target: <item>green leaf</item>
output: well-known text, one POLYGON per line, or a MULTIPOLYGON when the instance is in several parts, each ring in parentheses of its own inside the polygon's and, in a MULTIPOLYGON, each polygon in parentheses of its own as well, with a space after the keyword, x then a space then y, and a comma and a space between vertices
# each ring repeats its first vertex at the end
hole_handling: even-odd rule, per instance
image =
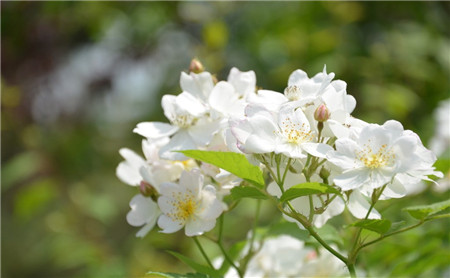
POLYGON ((272 236, 287 235, 294 237, 300 240, 305 241, 307 240, 309 236, 309 231, 300 229, 296 223, 285 221, 287 222, 281 222, 274 225, 271 225, 268 231, 268 235, 272 236))
POLYGON ((251 164, 243 154, 228 152, 207 151, 192 150, 179 151, 189 157, 214 165, 227 171, 263 189, 265 183, 264 181, 263 174, 260 168, 256 166, 251 164))
POLYGON ((390 229, 391 225, 391 221, 390 221, 386 219, 365 219, 352 224, 352 226, 360 227, 377 233, 379 234, 383 234, 387 232, 390 229))
POLYGON ((189 266, 193 269, 198 272, 207 274, 211 276, 212 277, 220 277, 220 276, 216 270, 204 265, 200 264, 189 258, 183 255, 173 251, 166 251, 177 258, 189 266))
POLYGON ((450 207, 450 199, 448 200, 436 203, 430 205, 414 206, 406 208, 403 209, 408 212, 411 216, 417 219, 421 220, 429 216, 444 210, 450 207))
POLYGON ((263 199, 269 199, 266 195, 256 188, 248 186, 238 186, 231 189, 231 195, 234 200, 237 200, 243 198, 263 199))
MULTIPOLYGON (((241 252, 247 244, 247 242, 245 239, 244 241, 240 241, 236 243, 232 246, 228 252, 228 256, 229 256, 231 260, 236 261, 236 260, 239 256, 241 253, 241 252)), ((225 276, 226 272, 227 272, 231 265, 230 264, 225 258, 219 270, 219 274, 222 276, 225 276)))
POLYGON ((211 277, 205 274, 199 273, 191 273, 181 274, 173 273, 169 273, 155 272, 151 271, 146 273, 152 277, 174 278, 206 278, 211 277))
POLYGON ((293 186, 284 192, 281 197, 280 200, 282 202, 288 201, 299 197, 304 196, 315 194, 319 194, 330 193, 339 194, 339 191, 333 187, 329 185, 321 183, 315 182, 310 182, 308 183, 304 183, 293 186))

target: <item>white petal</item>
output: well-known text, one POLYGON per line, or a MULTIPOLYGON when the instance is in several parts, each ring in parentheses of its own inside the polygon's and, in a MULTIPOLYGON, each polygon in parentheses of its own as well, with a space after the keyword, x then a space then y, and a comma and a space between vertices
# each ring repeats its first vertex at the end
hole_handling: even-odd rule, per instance
POLYGON ((192 170, 188 172, 189 171, 183 171, 180 177, 180 182, 179 180, 180 187, 183 187, 191 191, 193 195, 197 198, 201 197, 200 196, 200 190, 203 185, 203 182, 204 178, 202 174, 201 176, 199 169, 196 168, 192 170))
MULTIPOLYGON (((353 191, 350 196, 349 200, 348 201, 348 208, 354 217, 361 219, 365 218, 370 207, 370 205, 368 201, 364 198, 364 196, 357 191, 353 191)), ((381 215, 374 209, 373 208, 371 212, 369 215, 368 219, 381 219, 381 215)))
POLYGON ((334 150, 331 146, 326 144, 320 143, 303 143, 301 146, 306 152, 314 156, 322 158, 326 158, 326 154, 329 152, 334 150))
POLYGON ((308 75, 302 70, 299 69, 295 71, 289 76, 288 83, 289 86, 293 85, 297 85, 304 81, 308 80, 308 75))
POLYGON ((360 187, 366 183, 370 180, 369 172, 365 169, 355 169, 353 170, 349 170, 346 172, 337 176, 333 179, 335 184, 345 191, 353 189, 360 187))
POLYGON ((159 217, 157 224, 158 222, 158 226, 163 230, 160 232, 165 233, 173 233, 179 231, 184 225, 184 223, 180 222, 176 222, 171 219, 171 218, 163 214, 159 217))
POLYGON ((181 111, 184 111, 191 115, 195 117, 198 117, 202 115, 206 112, 206 108, 199 99, 198 99, 191 94, 187 92, 183 92, 177 96, 175 101, 176 101, 177 108, 181 111))
POLYGON ((204 121, 199 121, 196 125, 189 128, 188 127, 188 132, 193 141, 195 142, 197 146, 204 146, 210 143, 213 137, 219 130, 220 126, 219 122, 215 121, 214 122, 204 121))
POLYGON ((150 139, 157 139, 173 135, 178 129, 178 127, 170 125, 170 124, 159 122, 140 122, 133 130, 133 132, 150 139))
POLYGON ((183 150, 192 150, 197 148, 197 146, 189 134, 186 130, 180 130, 176 135, 172 137, 169 143, 160 149, 160 154, 161 158, 171 160, 187 160, 188 158, 182 154, 174 151, 183 150))
POLYGON ((255 91, 256 81, 256 76, 254 71, 240 72, 237 68, 233 67, 230 71, 228 78, 228 82, 233 85, 237 93, 241 96, 245 96, 255 91))
POLYGON ((205 101, 207 100, 212 89, 214 85, 211 74, 208 72, 204 72, 197 74, 193 73, 187 74, 182 72, 180 79, 180 85, 183 91, 189 92, 196 97, 205 101))
POLYGON ((142 178, 139 172, 138 168, 134 167, 127 162, 128 161, 124 161, 120 163, 116 169, 116 176, 123 182, 129 185, 134 186, 138 186, 142 180, 142 178))
POLYGON ((273 151, 274 151, 276 144, 272 141, 267 140, 256 135, 251 135, 246 141, 244 146, 242 150, 246 152, 247 153, 269 153, 273 151))
POLYGON ((130 202, 131 211, 127 215, 127 221, 130 225, 135 226, 141 226, 147 223, 155 223, 158 216, 159 216, 160 212, 156 203, 150 198, 145 197, 139 194, 134 196, 130 202))
POLYGON ((131 150, 124 148, 119 150, 120 154, 127 160, 121 162, 116 169, 116 174, 119 179, 125 183, 130 185, 135 186, 139 185, 142 180, 142 178, 139 172, 139 168, 143 165, 146 165, 146 162, 141 157, 131 150))
POLYGON ((197 236, 202 234, 213 229, 216 223, 216 219, 210 220, 205 220, 198 218, 196 219, 191 219, 186 223, 185 230, 185 234, 188 236, 197 236))

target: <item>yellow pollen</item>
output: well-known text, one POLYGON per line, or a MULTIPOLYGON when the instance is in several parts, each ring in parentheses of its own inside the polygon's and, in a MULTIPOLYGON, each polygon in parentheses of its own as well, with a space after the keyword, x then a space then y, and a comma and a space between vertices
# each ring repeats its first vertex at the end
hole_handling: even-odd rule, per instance
POLYGON ((299 144, 311 141, 312 140, 314 135, 313 135, 311 130, 309 130, 305 123, 299 124, 301 123, 293 123, 290 118, 286 118, 286 120, 282 122, 281 128, 281 132, 286 139, 289 143, 299 144))
POLYGON ((395 155, 389 150, 387 150, 387 145, 385 144, 379 148, 378 152, 374 153, 371 148, 367 145, 365 145, 365 147, 362 152, 357 153, 357 157, 366 167, 371 169, 375 169, 383 167, 392 163, 395 158, 395 155))
POLYGON ((182 222, 184 222, 192 216, 193 216, 195 212, 197 209, 198 204, 195 199, 192 193, 189 190, 189 193, 183 195, 179 192, 173 193, 173 199, 174 199, 171 203, 171 205, 175 208, 173 212, 167 214, 173 221, 182 222))

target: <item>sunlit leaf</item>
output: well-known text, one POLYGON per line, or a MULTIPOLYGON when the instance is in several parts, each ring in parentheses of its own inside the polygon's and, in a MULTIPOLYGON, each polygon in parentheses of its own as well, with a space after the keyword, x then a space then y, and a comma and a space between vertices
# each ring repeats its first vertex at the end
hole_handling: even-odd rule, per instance
POLYGON ((428 205, 417 206, 413 206, 405 208, 403 209, 406 211, 413 217, 420 220, 425 218, 429 216, 444 210, 450 207, 450 199, 448 200, 428 205))
POLYGON ((266 195, 256 188, 247 186, 239 186, 231 189, 231 195, 234 200, 237 200, 243 198, 263 199, 267 199, 268 198, 266 195))
POLYGON ((304 183, 296 185, 290 188, 283 193, 280 199, 281 202, 283 202, 291 200, 299 197, 304 196, 315 194, 321 194, 328 193, 339 194, 339 191, 333 187, 329 185, 321 183, 315 182, 311 182, 307 183, 304 183))
POLYGON ((365 219, 363 220, 362 220, 352 224, 352 226, 354 226, 369 230, 375 232, 379 234, 383 234, 387 232, 390 229, 391 225, 391 221, 390 221, 386 219, 365 219))
POLYGON ((227 171, 259 187, 264 187, 264 181, 263 174, 260 168, 256 166, 251 164, 243 154, 241 154, 230 152, 204 151, 196 150, 188 150, 184 151, 179 151, 189 157, 214 165, 227 171))

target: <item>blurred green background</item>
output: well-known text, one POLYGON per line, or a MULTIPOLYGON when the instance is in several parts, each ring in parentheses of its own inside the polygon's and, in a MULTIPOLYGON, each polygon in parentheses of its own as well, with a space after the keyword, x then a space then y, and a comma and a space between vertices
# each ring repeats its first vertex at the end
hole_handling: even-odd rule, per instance
MULTIPOLYGON (((436 129, 433 112, 439 102, 450 97, 450 5, 446 2, 199 2, 2 2, 1 7, 1 224, 2 277, 137 277, 149 270, 183 272, 191 270, 164 251, 169 248, 200 259, 193 243, 181 233, 162 235, 155 229, 144 239, 135 238, 138 228, 128 226, 125 218, 130 200, 137 190, 122 183, 115 177, 115 168, 120 161, 119 148, 128 147, 140 153, 140 136, 130 132, 139 121, 164 120, 159 102, 162 95, 179 93, 179 74, 188 68, 191 58, 198 57, 210 72, 216 73, 219 79, 225 79, 231 67, 235 66, 244 71, 255 70, 259 87, 283 91, 290 73, 299 67, 312 75, 326 68, 348 83, 348 90, 358 101, 354 115, 364 120, 380 124, 389 119, 396 119, 420 135, 426 145, 436 129)), ((370 269, 369 274, 415 277, 441 277, 449 274, 449 221, 436 221, 368 249, 361 259, 362 266, 370 269)), ((389 217, 396 220, 408 217, 400 209, 408 205, 429 203, 449 199, 449 193, 428 192, 404 199, 387 208, 389 217)), ((247 226, 241 224, 228 233, 234 240, 245 237, 247 226)), ((253 203, 241 208, 240 217, 251 219, 253 203)), ((269 223, 274 211, 267 210, 261 224, 269 223)), ((242 220, 229 219, 229 225, 242 220)))

